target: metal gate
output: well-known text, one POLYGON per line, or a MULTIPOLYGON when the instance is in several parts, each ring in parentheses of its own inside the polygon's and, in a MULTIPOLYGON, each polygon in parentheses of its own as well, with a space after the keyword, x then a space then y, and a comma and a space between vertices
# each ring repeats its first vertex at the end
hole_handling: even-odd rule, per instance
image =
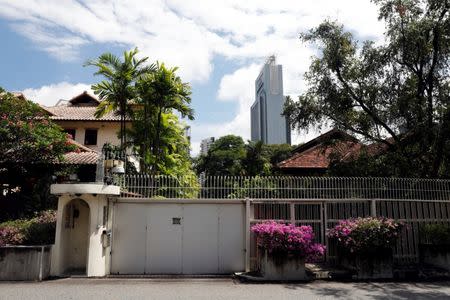
POLYGON ((169 200, 136 202, 120 199, 114 205, 113 228, 111 260, 111 274, 227 274, 245 270, 245 205, 240 201, 214 201, 184 200, 169 200))

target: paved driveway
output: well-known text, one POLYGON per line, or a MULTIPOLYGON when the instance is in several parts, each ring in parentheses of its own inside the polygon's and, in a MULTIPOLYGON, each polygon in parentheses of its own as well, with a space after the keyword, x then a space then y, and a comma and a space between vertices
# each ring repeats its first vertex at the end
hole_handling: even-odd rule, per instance
POLYGON ((0 299, 23 299, 27 300, 50 299, 93 299, 97 300, 106 299, 112 300, 117 299, 242 299, 269 299, 273 300, 284 299, 333 299, 337 298, 344 299, 450 299, 450 282, 422 283, 341 283, 320 281, 304 284, 250 284, 242 283, 229 279, 79 279, 62 279, 37 283, 0 283, 0 299))

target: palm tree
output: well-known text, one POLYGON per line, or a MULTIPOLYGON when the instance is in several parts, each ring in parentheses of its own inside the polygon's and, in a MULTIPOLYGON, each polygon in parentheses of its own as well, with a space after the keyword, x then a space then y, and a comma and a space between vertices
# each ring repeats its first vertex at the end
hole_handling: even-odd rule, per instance
POLYGON ((126 119, 132 112, 128 105, 129 100, 133 99, 135 95, 134 84, 137 80, 145 74, 153 72, 155 68, 154 64, 143 66, 149 57, 138 59, 135 57, 138 52, 137 47, 136 49, 124 52, 123 60, 116 56, 110 53, 101 54, 97 60, 90 60, 85 63, 85 66, 94 66, 99 69, 94 74, 103 76, 106 79, 92 86, 92 89, 102 102, 98 106, 95 114, 97 118, 101 117, 110 112, 113 111, 120 115, 120 147, 122 150, 127 148, 126 129, 126 119))
MULTIPOLYGON (((177 67, 167 69, 163 63, 157 63, 154 72, 148 73, 139 80, 137 84, 137 89, 139 92, 139 99, 143 102, 145 114, 150 113, 150 110, 156 110, 155 136, 152 143, 152 150, 156 162, 160 154, 161 126, 163 113, 167 113, 174 110, 180 113, 182 117, 186 117, 192 121, 194 118, 194 111, 189 105, 191 101, 190 97, 191 93, 189 84, 182 82, 180 77, 176 75, 177 67)), ((152 171, 156 172, 156 163, 152 171)))

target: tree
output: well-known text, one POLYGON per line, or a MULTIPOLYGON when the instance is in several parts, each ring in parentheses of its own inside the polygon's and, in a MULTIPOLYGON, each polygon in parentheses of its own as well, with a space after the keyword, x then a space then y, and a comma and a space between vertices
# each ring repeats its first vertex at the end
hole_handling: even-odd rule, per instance
MULTIPOLYGON (((284 111, 296 129, 305 129, 328 122, 333 126, 358 135, 368 142, 383 144, 390 154, 390 160, 386 166, 395 170, 390 174, 403 176, 448 177, 450 161, 450 82, 449 78, 450 44, 450 24, 449 11, 450 5, 448 0, 373 0, 379 7, 379 17, 386 22, 385 44, 379 46, 370 41, 359 43, 336 22, 326 21, 300 37, 305 42, 316 42, 321 48, 321 55, 313 59, 309 71, 304 75, 308 85, 307 91, 300 95, 298 101, 288 101, 284 111), (415 168, 403 168, 406 164, 415 168)), ((388 162, 377 156, 372 158, 383 163, 388 162)))
POLYGON ((264 156, 263 154, 264 147, 264 143, 261 141, 254 142, 250 141, 245 145, 246 151, 246 155, 243 159, 242 164, 244 168, 244 172, 246 176, 267 175, 271 175, 271 165, 269 161, 268 157, 264 156))
POLYGON ((63 154, 70 151, 74 151, 75 147, 69 142, 67 134, 57 125, 52 122, 44 110, 33 102, 6 92, 0 87, 0 152, 0 187, 0 221, 10 218, 24 217, 37 211, 50 208, 56 203, 50 196, 49 189, 51 182, 51 177, 57 169, 55 162, 63 159, 63 154))
POLYGON ((35 164, 47 164, 63 158, 63 154, 75 148, 69 143, 67 134, 57 125, 53 123, 43 109, 31 101, 17 97, 10 93, 6 92, 0 87, 0 150, 2 154, 0 157, 0 166, 8 168, 12 168, 19 169, 28 165, 35 164))
POLYGON ((191 93, 189 84, 182 82, 181 78, 176 75, 177 67, 172 68, 168 68, 162 63, 157 63, 154 71, 143 76, 138 81, 136 85, 139 98, 139 102, 143 105, 143 119, 145 123, 153 124, 154 135, 151 139, 151 145, 144 145, 146 149, 150 146, 154 157, 153 172, 158 172, 157 162, 161 157, 162 153, 161 144, 163 125, 163 118, 164 114, 169 114, 173 111, 180 113, 182 117, 186 117, 193 121, 194 117, 194 112, 190 105, 191 99, 190 97, 191 93))
POLYGON ((141 168, 143 172, 148 173, 147 166, 153 166, 157 173, 161 175, 170 175, 174 176, 189 175, 194 175, 189 154, 189 143, 184 133, 184 127, 175 114, 171 113, 163 113, 161 117, 161 129, 159 149, 160 156, 157 159, 146 145, 150 144, 155 137, 155 115, 152 119, 146 118, 141 118, 143 114, 143 109, 136 112, 133 122, 133 128, 130 133, 136 148, 142 159, 141 168))
POLYGON ((242 162, 246 155, 245 143, 241 137, 233 135, 226 135, 216 140, 211 146, 206 156, 200 158, 198 162, 197 169, 198 173, 205 172, 207 176, 235 176, 244 175, 244 170, 242 162))
POLYGON ((264 145, 263 148, 263 156, 267 158, 272 166, 272 168, 276 167, 277 164, 282 161, 290 157, 291 157, 294 146, 292 146, 288 144, 271 144, 269 145, 264 145))
POLYGON ((127 105, 129 101, 135 97, 134 83, 144 74, 151 73, 154 69, 154 65, 143 66, 149 57, 138 59, 136 57, 138 51, 137 47, 133 50, 124 52, 124 56, 123 60, 110 53, 105 53, 99 56, 98 60, 91 60, 85 63, 85 66, 93 66, 99 68, 95 74, 103 76, 106 79, 92 86, 92 89, 102 102, 100 104, 96 112, 96 116, 100 117, 110 112, 115 111, 120 115, 121 128, 119 133, 121 142, 121 149, 127 146, 126 133, 126 119, 132 112, 129 105, 127 105))

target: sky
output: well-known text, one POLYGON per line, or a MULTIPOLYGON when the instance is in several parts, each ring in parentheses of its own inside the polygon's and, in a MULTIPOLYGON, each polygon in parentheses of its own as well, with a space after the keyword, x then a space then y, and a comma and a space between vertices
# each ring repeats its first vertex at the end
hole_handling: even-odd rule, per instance
MULTIPOLYGON (((299 39, 299 34, 318 25, 325 19, 338 20, 359 40, 382 40, 384 25, 379 21, 376 7, 368 0, 277 0, 112 0, 0 0, 0 86, 10 91, 22 91, 27 98, 44 105, 52 106, 60 99, 69 99, 85 90, 90 91, 90 85, 102 79, 93 75, 95 69, 82 66, 87 59, 94 59, 106 51, 121 56, 123 51, 138 47, 141 56, 148 56, 150 61, 161 61, 170 66, 178 66, 182 80, 192 85, 192 105, 195 111, 195 121, 187 122, 191 127, 192 155, 198 154, 200 141, 209 136, 219 137, 228 134, 241 135, 245 140, 250 138, 250 107, 254 100, 254 82, 267 56, 276 55, 278 63, 283 64, 284 94, 295 97, 307 89, 302 77, 310 65, 311 57, 319 53, 316 45, 304 45, 299 39)), ((304 142, 318 134, 314 129, 308 132, 294 132, 293 143, 304 142)))

